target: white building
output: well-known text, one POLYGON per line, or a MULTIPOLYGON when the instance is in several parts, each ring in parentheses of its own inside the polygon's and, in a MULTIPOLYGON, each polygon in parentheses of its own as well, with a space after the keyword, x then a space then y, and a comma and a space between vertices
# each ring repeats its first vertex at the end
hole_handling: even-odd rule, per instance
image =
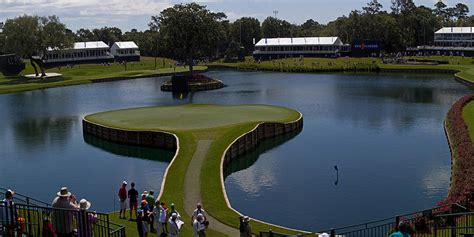
POLYGON ((140 54, 139 47, 132 41, 126 41, 122 42, 115 42, 110 49, 110 50, 116 61, 139 61, 140 59, 140 54))
POLYGON ((434 45, 427 45, 419 46, 415 48, 407 48, 408 52, 413 54, 432 55, 457 56, 474 56, 474 27, 445 27, 435 32, 434 37, 434 45))
POLYGON ((434 42, 436 46, 447 47, 474 47, 474 27, 445 27, 435 32, 434 42))
POLYGON ((43 62, 46 64, 66 64, 89 63, 96 63, 111 62, 114 60, 114 56, 109 52, 109 46, 101 41, 95 41, 91 42, 76 42, 72 48, 66 49, 48 49, 46 55, 44 55, 43 62))
POLYGON ((274 59, 290 57, 336 57, 348 55, 351 49, 351 46, 342 42, 338 37, 302 37, 298 38, 264 38, 255 44, 255 50, 253 53, 255 59, 274 59))

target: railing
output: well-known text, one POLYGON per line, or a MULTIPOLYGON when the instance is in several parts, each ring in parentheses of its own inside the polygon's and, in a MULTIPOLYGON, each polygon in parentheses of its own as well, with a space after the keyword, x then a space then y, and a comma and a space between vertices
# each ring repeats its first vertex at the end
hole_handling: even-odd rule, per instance
MULTIPOLYGON (((15 203, 19 203, 24 204, 36 206, 50 207, 51 205, 48 203, 32 198, 15 192, 15 194, 13 200, 15 203)), ((2 188, 0 186, 0 196, 3 198, 0 198, 0 200, 4 198, 6 191, 7 193, 8 189, 2 188)))
POLYGON ((446 237, 469 236, 474 236, 474 212, 466 212, 467 208, 458 204, 452 204, 422 211, 375 221, 365 223, 357 225, 348 226, 341 228, 326 230, 319 232, 321 233, 325 232, 333 236, 356 237, 381 237, 388 236, 392 233, 398 231, 398 223, 403 220, 409 227, 411 236, 422 237, 446 237))
POLYGON ((74 210, 45 207, 15 203, 13 206, 5 202, 0 202, 0 236, 15 236, 22 236, 24 235, 33 237, 38 236, 54 236, 54 234, 73 234, 80 237, 125 237, 125 227, 111 223, 108 214, 92 212, 81 210, 74 210))

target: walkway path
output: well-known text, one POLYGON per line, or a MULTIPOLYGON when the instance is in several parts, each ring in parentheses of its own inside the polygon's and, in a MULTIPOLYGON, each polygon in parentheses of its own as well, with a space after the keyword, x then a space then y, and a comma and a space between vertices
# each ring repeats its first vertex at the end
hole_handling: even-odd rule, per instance
MULTIPOLYGON (((185 195, 184 202, 184 208, 187 214, 191 216, 196 207, 197 203, 201 202, 201 181, 200 177, 203 163, 205 156, 214 140, 198 140, 197 143, 197 147, 189 166, 186 172, 185 178, 184 191, 185 195)), ((207 218, 210 223, 209 228, 227 235, 232 237, 235 236, 239 236, 239 230, 235 228, 231 227, 220 222, 216 219, 208 215, 207 218)), ((186 224, 188 222, 185 220, 186 224)), ((202 207, 205 209, 205 206, 202 207)))

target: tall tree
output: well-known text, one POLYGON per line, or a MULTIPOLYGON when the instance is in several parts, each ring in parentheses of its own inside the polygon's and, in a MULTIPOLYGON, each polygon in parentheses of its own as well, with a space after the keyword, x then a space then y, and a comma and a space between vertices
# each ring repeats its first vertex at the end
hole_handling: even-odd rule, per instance
POLYGON ((457 5, 456 3, 454 14, 455 12, 455 16, 459 21, 459 19, 463 20, 467 19, 467 18, 469 11, 469 7, 466 5, 462 3, 458 3, 457 5))
POLYGON ((435 15, 439 17, 444 17, 444 16, 446 12, 447 5, 442 2, 444 1, 440 0, 434 5, 435 7, 434 11, 433 9, 435 15))
POLYGON ((173 54, 170 56, 176 59, 186 61, 189 66, 191 75, 193 72, 193 60, 198 57, 204 56, 208 56, 210 52, 217 49, 220 41, 226 36, 221 23, 226 18, 226 14, 219 12, 215 13, 210 11, 204 6, 194 3, 187 4, 178 4, 164 10, 158 16, 152 16, 151 21, 149 24, 151 30, 157 29, 160 33, 161 37, 161 42, 169 49, 173 49, 173 54))
POLYGON ((88 29, 80 28, 82 29, 77 30, 76 33, 76 40, 79 41, 83 42, 88 41, 96 41, 97 39, 92 31, 88 29))
POLYGON ((294 26, 290 23, 284 20, 282 20, 272 17, 267 17, 262 23, 262 29, 263 37, 266 38, 287 37, 292 37, 292 29, 294 26))
POLYGON ((48 48, 59 49, 67 48, 72 46, 73 40, 67 32, 66 26, 60 22, 58 16, 53 16, 43 17, 23 15, 13 19, 9 19, 5 22, 4 33, 6 38, 5 43, 4 50, 9 53, 15 53, 24 58, 29 58, 32 65, 35 71, 36 76, 39 76, 37 65, 39 66, 42 76, 45 76, 45 71, 42 62, 48 48), (38 60, 33 56, 39 56, 42 57, 38 60))
POLYGON ((383 8, 382 4, 377 1, 379 0, 371 0, 367 5, 366 7, 363 7, 363 9, 365 13, 373 15, 374 14, 378 14, 381 10, 383 8))
POLYGON ((246 53, 251 53, 254 49, 254 45, 253 40, 259 41, 262 37, 262 31, 259 20, 255 18, 248 17, 244 17, 237 20, 231 25, 230 32, 231 40, 238 43, 244 47, 246 53))

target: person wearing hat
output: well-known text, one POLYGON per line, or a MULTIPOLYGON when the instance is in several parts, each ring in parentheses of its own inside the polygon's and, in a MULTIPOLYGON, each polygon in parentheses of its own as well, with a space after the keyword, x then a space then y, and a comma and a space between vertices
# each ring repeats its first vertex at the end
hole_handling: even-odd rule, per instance
POLYGON ((206 235, 206 227, 204 223, 204 217, 202 214, 198 214, 196 219, 194 220, 193 225, 193 233, 194 233, 193 237, 205 237, 206 235))
POLYGON ((202 207, 201 203, 197 203, 197 207, 194 211, 191 218, 191 223, 193 223, 195 219, 196 219, 198 214, 202 214, 204 218, 205 223, 207 220, 207 214, 206 212, 202 207))
POLYGON ((127 187, 127 182, 125 181, 123 181, 121 186, 118 192, 119 202, 120 200, 120 206, 119 219, 126 219, 126 217, 125 217, 127 205, 126 204, 127 194, 126 185, 127 187))
POLYGON ((13 200, 13 195, 14 197, 15 192, 10 189, 8 189, 5 193, 5 197, 0 204, 0 223, 7 223, 5 224, 6 230, 6 236, 14 236, 14 230, 16 225, 18 214, 15 208, 13 200))
POLYGON ((91 203, 85 199, 81 199, 79 203, 79 207, 80 211, 78 215, 78 229, 77 236, 80 237, 92 237, 93 235, 93 231, 92 224, 97 222, 97 214, 88 212, 86 211, 90 209, 91 203))
MULTIPOLYGON (((53 225, 58 237, 66 237, 73 236, 74 229, 73 224, 73 212, 71 212, 55 209, 57 210, 53 210, 53 225)), ((69 192, 67 187, 62 187, 58 193, 57 191, 57 197, 53 200, 52 205, 53 208, 65 209, 70 210, 78 210, 79 206, 74 195, 69 192)))
POLYGON ((175 213, 173 213, 170 218, 169 222, 170 226, 170 237, 179 237, 180 231, 180 226, 177 221, 177 214, 175 213))

